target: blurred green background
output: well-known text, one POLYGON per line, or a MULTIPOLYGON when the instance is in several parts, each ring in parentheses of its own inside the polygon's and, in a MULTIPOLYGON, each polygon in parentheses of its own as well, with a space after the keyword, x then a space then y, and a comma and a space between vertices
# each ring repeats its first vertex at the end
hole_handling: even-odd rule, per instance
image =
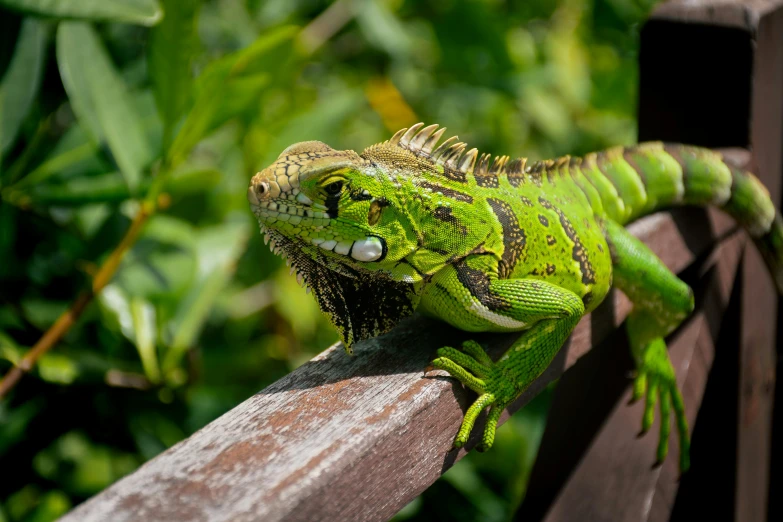
MULTIPOLYGON (((0 373, 5 374, 71 304, 118 245, 144 201, 158 205, 108 285, 64 337, 0 404, 0 522, 51 520, 102 489, 318 353, 337 339, 311 299, 263 244, 244 195, 249 178, 291 143, 318 138, 334 147, 360 150, 415 122, 439 123, 482 151, 542 158, 635 141, 638 29, 655 0, 443 0, 425 3, 408 0, 111 0, 0 0, 0 373)), ((468 456, 398 515, 398 519, 506 520, 521 502, 550 401, 546 392, 504 426, 491 453, 468 456)))

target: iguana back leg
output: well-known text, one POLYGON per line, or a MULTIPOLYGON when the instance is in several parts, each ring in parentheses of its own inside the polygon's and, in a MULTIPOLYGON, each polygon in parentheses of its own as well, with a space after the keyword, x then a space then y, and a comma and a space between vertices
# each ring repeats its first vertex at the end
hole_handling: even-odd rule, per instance
MULTIPOLYGON (((432 366, 446 371, 480 395, 466 413, 454 442, 454 447, 461 447, 466 443, 475 422, 482 410, 491 407, 479 450, 486 450, 492 445, 498 420, 504 408, 521 394, 548 366, 584 313, 584 303, 575 293, 545 281, 529 279, 499 279, 495 276, 487 276, 483 281, 478 276, 492 272, 486 255, 467 259, 468 269, 475 268, 476 278, 467 286, 460 285, 460 277, 455 267, 448 267, 436 276, 432 286, 442 292, 431 298, 431 313, 444 313, 438 307, 458 308, 474 315, 474 320, 495 321, 496 327, 502 324, 510 325, 506 330, 528 328, 497 363, 493 363, 476 342, 468 341, 463 344, 463 352, 450 347, 440 348, 432 366)), ((463 273, 462 284, 467 281, 463 273)))
POLYGON ((633 303, 634 307, 626 322, 630 346, 637 370, 632 398, 637 401, 646 393, 645 409, 642 422, 642 431, 647 431, 653 423, 655 403, 660 402, 660 436, 657 454, 658 461, 663 461, 667 454, 670 428, 669 416, 673 408, 679 434, 680 446, 680 471, 685 472, 689 466, 689 436, 682 396, 677 386, 675 372, 668 355, 664 337, 673 331, 692 311, 694 306, 693 293, 686 283, 673 274, 649 248, 614 221, 608 220, 605 224, 606 235, 612 256, 614 275, 614 286, 623 291, 633 303))

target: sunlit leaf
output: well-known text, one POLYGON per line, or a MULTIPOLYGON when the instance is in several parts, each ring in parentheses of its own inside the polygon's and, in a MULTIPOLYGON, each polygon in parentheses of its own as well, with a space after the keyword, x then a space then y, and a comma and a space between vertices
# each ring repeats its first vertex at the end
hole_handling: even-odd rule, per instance
POLYGON ((146 376, 152 383, 156 383, 160 381, 160 371, 158 365, 155 341, 157 337, 155 317, 155 309, 150 303, 139 297, 134 297, 130 303, 130 310, 133 322, 133 327, 136 347, 138 351, 146 376))
POLYGON ((119 330, 127 339, 134 340, 133 318, 131 314, 129 299, 124 290, 118 285, 114 283, 110 283, 98 294, 97 298, 104 313, 104 322, 105 326, 113 330, 119 330))
POLYGON ((24 354, 24 350, 16 344, 13 338, 1 331, 0 332, 0 358, 8 361, 15 365, 19 363, 24 354))
POLYGON ((111 21, 132 23, 149 26, 156 24, 161 19, 162 13, 161 8, 156 0, 0 0, 0 5, 13 9, 33 14, 52 17, 111 21))
POLYGON ((125 85, 115 69, 95 30, 89 24, 78 22, 60 23, 57 35, 57 58, 61 76, 72 106, 80 121, 90 133, 93 139, 107 144, 131 191, 135 191, 141 179, 143 169, 151 159, 151 148, 125 85))
MULTIPOLYGON (((38 185, 25 184, 25 189, 18 191, 9 189, 9 198, 12 200, 24 197, 31 204, 35 205, 72 207, 96 203, 115 203, 125 201, 133 196, 120 173, 110 172, 105 174, 77 177, 62 183, 45 183, 38 185)), ((221 179, 221 172, 213 169, 181 169, 167 176, 163 184, 163 191, 175 198, 203 192, 215 186, 221 179)), ((140 185, 140 191, 144 192, 153 182, 146 178, 140 185)))
POLYGON ((75 172, 81 175, 107 170, 106 162, 101 160, 98 145, 89 136, 86 130, 77 125, 73 125, 58 142, 46 159, 24 177, 13 185, 15 189, 19 190, 29 186, 36 186, 53 177, 66 176, 75 172))
POLYGON ((355 3, 357 21, 365 37, 370 43, 394 56, 404 58, 413 51, 413 43, 408 36, 405 28, 383 1, 377 0, 367 0, 355 3))
POLYGON ((194 240, 195 232, 192 226, 182 220, 162 215, 156 215, 151 218, 134 246, 127 254, 114 280, 129 297, 142 297, 153 301, 160 300, 175 300, 188 289, 195 274, 196 264, 194 253, 194 240))
POLYGON ((196 248, 198 260, 198 266, 196 280, 188 293, 179 304, 175 315, 168 328, 171 334, 171 342, 163 361, 163 372, 167 373, 176 367, 184 354, 193 344, 201 329, 215 300, 234 272, 237 260, 244 250, 249 234, 247 223, 241 222, 221 225, 202 230, 199 235, 196 248))
POLYGON ((69 305, 67 302, 43 299, 41 298, 32 298, 21 301, 21 307, 26 320, 40 330, 45 330, 54 323, 61 314, 66 311, 69 305))
POLYGON ((79 373, 78 365, 69 357, 56 352, 50 352, 40 358, 36 366, 38 374, 42 380, 53 383, 60 384, 70 384, 76 379, 79 373))
POLYGON ((174 166, 185 157, 196 143, 202 139, 206 134, 246 108, 245 104, 239 105, 232 98, 237 95, 235 88, 241 92, 242 99, 248 102, 257 103, 262 89, 275 77, 281 77, 291 70, 290 60, 293 55, 293 39, 297 31, 296 27, 282 27, 271 31, 261 37, 245 49, 226 56, 210 64, 197 79, 194 86, 195 99, 194 104, 168 152, 168 162, 174 166), (242 81, 253 77, 250 83, 256 90, 248 91, 248 83, 242 81), (229 105, 233 110, 225 110, 229 105))
POLYGON ((345 91, 324 98, 307 110, 290 119, 285 126, 276 133, 261 162, 257 167, 268 165, 278 156, 283 149, 292 143, 305 140, 328 140, 330 136, 334 136, 345 121, 357 112, 365 103, 365 97, 360 89, 346 89, 345 91))
POLYGON ((196 28, 199 6, 199 0, 163 0, 165 15, 163 21, 151 31, 148 55, 149 72, 153 85, 156 103, 164 125, 163 149, 167 151, 172 141, 175 126, 183 114, 190 100, 193 79, 192 62, 198 47, 198 36, 196 28))
MULTIPOLYGON (((50 186, 46 182, 68 178, 82 177, 93 174, 103 174, 115 167, 104 159, 100 151, 100 145, 91 138, 88 131, 78 125, 72 125, 57 143, 47 158, 28 174, 13 185, 14 190, 37 190, 43 186, 50 186)), ((160 128, 161 124, 156 112, 150 91, 142 91, 133 95, 133 109, 142 120, 143 130, 149 138, 147 141, 156 142, 157 138, 162 132, 160 128)), ((145 190, 149 180, 143 180, 140 192, 145 190)))
POLYGON ((21 125, 31 106, 38 92, 42 76, 45 53, 46 30, 42 22, 28 17, 23 23, 12 60, 0 84, 0 158, 4 155, 15 140, 21 125))

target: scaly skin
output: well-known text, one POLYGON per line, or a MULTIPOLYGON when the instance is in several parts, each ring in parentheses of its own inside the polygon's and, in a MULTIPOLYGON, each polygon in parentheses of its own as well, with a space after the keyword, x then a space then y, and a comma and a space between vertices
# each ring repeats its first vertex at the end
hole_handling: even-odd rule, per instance
POLYGON ((319 306, 339 331, 348 353, 356 341, 383 334, 416 309, 467 331, 520 331, 520 337, 500 360, 494 363, 474 341, 465 342, 460 350, 442 347, 432 365, 451 374, 480 395, 466 413, 453 445, 464 445, 481 410, 491 408, 479 450, 491 447, 500 413, 546 369, 581 317, 600 304, 613 283, 635 303, 626 326, 637 370, 633 396, 647 396, 642 430, 650 429, 657 402, 662 417, 658 459, 663 460, 668 452, 669 415, 673 411, 679 433, 681 470, 688 469, 688 425, 664 340, 693 310, 693 293, 645 245, 625 231, 623 224, 663 207, 686 204, 719 206, 746 228, 761 250, 780 290, 783 294, 783 224, 762 184, 750 174, 729 168, 718 153, 694 147, 648 143, 628 148, 616 148, 579 158, 567 157, 528 165, 525 159, 492 158, 449 138, 436 147, 445 129, 419 124, 361 152, 337 151, 320 142, 301 142, 286 149, 271 166, 253 176, 247 196, 273 251, 285 257, 317 299, 319 306))

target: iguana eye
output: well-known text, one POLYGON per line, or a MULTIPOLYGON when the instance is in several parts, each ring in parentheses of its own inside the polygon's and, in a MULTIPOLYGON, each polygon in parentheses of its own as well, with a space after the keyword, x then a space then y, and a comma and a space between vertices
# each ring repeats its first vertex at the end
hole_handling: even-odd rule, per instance
POLYGON ((333 196, 338 194, 342 191, 343 187, 343 181, 336 181, 325 186, 324 189, 328 194, 333 196))

